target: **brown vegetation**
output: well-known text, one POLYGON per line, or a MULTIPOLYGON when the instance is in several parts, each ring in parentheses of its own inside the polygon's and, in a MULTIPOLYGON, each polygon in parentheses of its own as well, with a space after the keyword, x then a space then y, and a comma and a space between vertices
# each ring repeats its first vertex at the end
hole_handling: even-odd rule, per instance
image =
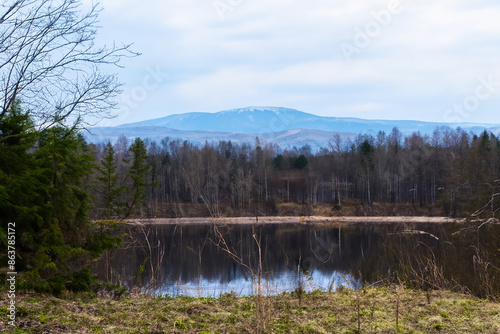
MULTIPOLYGON (((230 142, 206 143, 202 148, 181 140, 166 138, 159 143, 146 140, 148 170, 144 176, 145 198, 135 217, 192 217, 197 216, 220 217, 249 216, 339 216, 390 216, 413 215, 465 217, 473 213, 490 200, 494 181, 500 177, 500 141, 495 135, 485 132, 478 137, 460 130, 438 129, 430 136, 414 133, 404 137, 396 128, 389 134, 380 131, 376 136, 360 135, 354 140, 333 139, 330 147, 314 152, 307 146, 288 151, 257 141, 253 144, 234 144, 230 142)), ((131 186, 131 164, 129 142, 122 136, 114 146, 101 144, 91 146, 99 165, 117 165, 111 174, 119 179, 116 188, 131 186)), ((103 198, 100 182, 88 182, 88 190, 95 195, 93 216, 97 219, 116 209, 114 218, 120 218, 119 205, 127 202, 126 192, 111 200, 103 198)), ((496 207, 498 198, 494 197, 490 203, 496 207)))
MULTIPOLYGON (((362 289, 358 292, 343 287, 334 293, 320 292, 299 295, 294 292, 264 298, 266 302, 265 314, 260 315, 266 323, 268 333, 418 333, 500 333, 500 304, 443 291, 432 292, 432 299, 428 299, 425 293, 396 287, 362 289)), ((17 322, 18 330, 5 325, 4 303, 2 301, 0 331, 7 333, 187 333, 256 333, 259 321, 255 305, 257 297, 238 297, 234 294, 223 295, 219 298, 163 297, 156 298, 133 294, 118 300, 102 295, 97 298, 87 294, 67 295, 61 299, 50 296, 27 293, 19 297, 17 322)))

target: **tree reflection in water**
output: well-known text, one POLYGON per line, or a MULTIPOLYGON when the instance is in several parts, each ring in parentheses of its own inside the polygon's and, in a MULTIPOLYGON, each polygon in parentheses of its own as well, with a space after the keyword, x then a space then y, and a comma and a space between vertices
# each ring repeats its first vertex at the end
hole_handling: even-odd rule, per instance
POLYGON ((233 292, 239 295, 248 295, 257 293, 250 270, 258 267, 258 247, 253 237, 252 230, 258 238, 261 247, 264 294, 275 294, 300 288, 306 291, 319 290, 334 290, 341 285, 356 289, 365 284, 402 281, 407 285, 423 289, 448 288, 468 291, 482 297, 499 296, 500 282, 492 279, 500 275, 500 225, 484 225, 481 229, 455 224, 402 224, 323 224, 319 225, 287 224, 245 225, 241 224, 217 226, 228 247, 244 262, 244 266, 217 246, 213 226, 209 224, 191 225, 170 225, 124 226, 128 235, 123 247, 112 252, 109 259, 102 259, 94 268, 100 279, 107 279, 111 283, 140 288, 144 291, 159 294, 217 297, 221 294, 233 292))

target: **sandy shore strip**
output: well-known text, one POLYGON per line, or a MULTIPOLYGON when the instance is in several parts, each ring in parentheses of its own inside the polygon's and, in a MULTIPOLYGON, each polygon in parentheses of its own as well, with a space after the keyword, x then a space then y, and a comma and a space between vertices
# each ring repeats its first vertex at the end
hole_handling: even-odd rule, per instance
POLYGON ((134 225, 139 224, 149 225, 152 224, 180 224, 185 225, 208 224, 216 223, 219 224, 309 224, 382 224, 407 223, 434 223, 438 224, 459 223, 464 222, 464 219, 451 218, 447 217, 429 217, 421 216, 417 217, 409 216, 363 216, 335 217, 313 216, 292 216, 288 217, 280 216, 275 217, 269 216, 264 216, 260 217, 238 217, 216 218, 205 217, 191 218, 151 218, 129 219, 125 220, 125 223, 134 225))

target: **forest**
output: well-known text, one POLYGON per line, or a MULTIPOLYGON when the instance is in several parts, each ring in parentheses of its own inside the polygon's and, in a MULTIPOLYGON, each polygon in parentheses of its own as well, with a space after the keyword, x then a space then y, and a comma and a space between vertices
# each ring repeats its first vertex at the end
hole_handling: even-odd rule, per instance
POLYGON ((500 139, 493 133, 472 134, 459 129, 439 128, 430 136, 417 133, 406 135, 395 129, 390 133, 364 134, 350 141, 335 135, 328 146, 315 153, 308 146, 286 151, 255 138, 255 142, 242 144, 221 141, 197 146, 183 139, 165 138, 158 143, 141 137, 130 141, 123 136, 115 143, 87 143, 81 132, 104 119, 112 118, 122 86, 115 73, 122 59, 140 55, 131 49, 131 44, 114 44, 99 46, 95 38, 100 26, 98 18, 101 8, 97 3, 88 7, 78 0, 49 1, 9 0, 0 6, 0 182, 0 282, 6 282, 7 272, 17 272, 16 289, 61 295, 65 291, 89 291, 98 284, 89 268, 103 253, 121 245, 122 237, 111 232, 122 219, 137 217, 158 217, 300 215, 428 215, 462 217, 495 217, 498 206, 498 186, 500 163, 500 139))
POLYGON ((85 184, 93 199, 92 218, 100 218, 214 216, 311 215, 315 214, 330 215, 348 214, 359 215, 397 215, 414 214, 464 217, 472 214, 494 216, 496 196, 500 169, 500 139, 492 133, 484 132, 479 135, 468 133, 460 129, 437 128, 431 136, 415 133, 405 136, 395 127, 391 133, 380 132, 376 135, 359 135, 352 141, 335 135, 328 146, 315 153, 307 146, 290 150, 284 150, 256 139, 254 143, 234 144, 230 142, 206 143, 201 148, 184 140, 166 138, 158 142, 137 138, 130 144, 124 135, 115 143, 88 144, 88 148, 96 162, 96 167, 85 184), (483 207, 488 203, 488 211, 483 207))
POLYGON ((403 135, 396 128, 389 134, 381 132, 376 136, 360 135, 354 140, 344 140, 338 136, 332 138, 329 147, 314 153, 308 146, 289 151, 258 141, 240 145, 229 142, 207 143, 200 147, 183 140, 165 138, 160 143, 136 137, 131 143, 123 136, 115 143, 87 143, 77 129, 59 126, 38 130, 20 102, 15 102, 0 122, 0 206, 2 225, 0 231, 2 243, 7 246, 7 223, 16 222, 16 247, 21 255, 16 262, 18 270, 28 272, 20 287, 56 293, 66 290, 88 290, 92 279, 88 265, 103 252, 120 244, 120 237, 107 234, 114 221, 136 217, 152 218, 206 216, 210 217, 284 215, 424 215, 489 218, 494 217, 498 208, 498 185, 500 162, 500 139, 492 133, 471 134, 458 129, 436 129, 431 137, 419 134, 403 135))

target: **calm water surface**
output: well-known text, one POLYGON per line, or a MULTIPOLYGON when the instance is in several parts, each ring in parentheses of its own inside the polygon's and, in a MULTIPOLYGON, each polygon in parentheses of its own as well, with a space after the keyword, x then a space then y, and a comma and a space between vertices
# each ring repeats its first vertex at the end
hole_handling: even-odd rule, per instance
POLYGON ((341 285, 356 289, 363 284, 370 284, 399 275, 405 275, 403 268, 425 266, 424 262, 430 259, 443 268, 449 279, 473 282, 477 275, 474 262, 474 246, 490 248, 493 255, 493 261, 497 261, 495 245, 500 246, 500 229, 493 226, 472 234, 459 232, 464 227, 456 224, 356 224, 304 225, 300 224, 232 225, 159 225, 127 226, 121 231, 128 234, 123 247, 103 257, 95 267, 98 277, 109 282, 158 294, 217 297, 222 294, 234 292, 238 295, 248 295, 256 293, 256 283, 261 272, 264 293, 275 294, 296 289, 300 286, 304 290, 334 290, 341 285))

